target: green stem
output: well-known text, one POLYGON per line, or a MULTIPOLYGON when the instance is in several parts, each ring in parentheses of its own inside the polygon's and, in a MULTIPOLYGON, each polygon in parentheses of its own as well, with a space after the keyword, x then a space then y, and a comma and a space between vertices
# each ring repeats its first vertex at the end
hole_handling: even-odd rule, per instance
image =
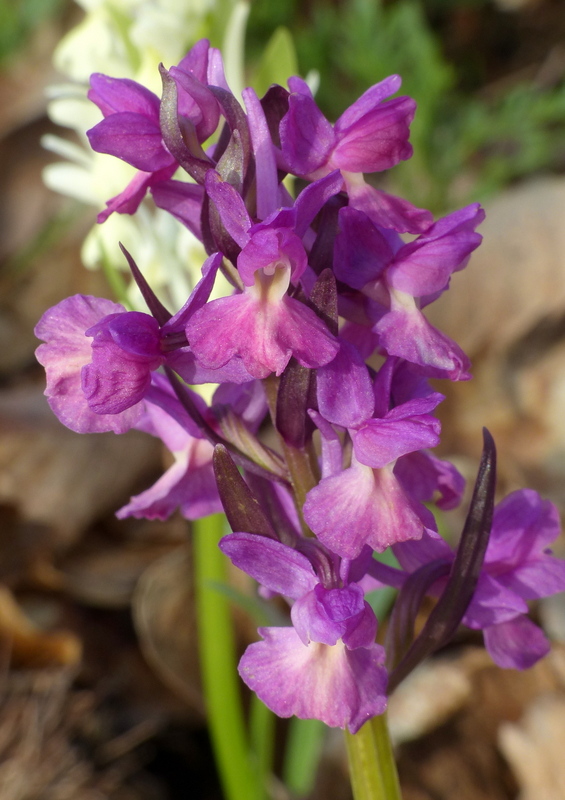
POLYGON ((361 729, 354 735, 346 731, 346 741, 350 771, 350 777, 355 800, 401 800, 400 787, 385 714, 373 718, 363 725, 361 729))
POLYGON ((225 518, 220 514, 193 522, 193 544, 200 659, 203 687, 207 707, 210 735, 219 774, 226 800, 248 800, 261 797, 262 788, 255 768, 251 761, 237 676, 237 663, 232 623, 227 599, 212 587, 212 583, 226 583, 225 558, 218 547, 218 541, 224 533, 225 518))
POLYGON ((288 790, 294 795, 301 797, 309 795, 313 790, 325 736, 328 729, 324 723, 316 719, 301 719, 294 717, 290 720, 283 767, 283 781, 288 790))
POLYGON ((272 772, 274 751, 275 716, 254 693, 251 698, 250 719, 250 733, 251 743, 259 784, 258 788, 259 794, 256 800, 263 800, 269 796, 268 788, 269 778, 272 772))

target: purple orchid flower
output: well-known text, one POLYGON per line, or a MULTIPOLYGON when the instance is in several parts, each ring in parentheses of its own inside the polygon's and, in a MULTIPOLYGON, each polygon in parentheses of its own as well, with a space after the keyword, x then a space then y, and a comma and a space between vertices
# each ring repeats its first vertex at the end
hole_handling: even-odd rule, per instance
POLYGON ((280 132, 283 164, 291 173, 314 180, 336 169, 340 170, 348 192, 350 206, 362 209, 376 224, 403 232, 420 233, 428 228, 433 220, 430 212, 415 207, 405 200, 388 194, 365 183, 363 174, 386 170, 411 157, 412 148, 408 141, 409 127, 414 115, 416 103, 408 97, 401 97, 383 102, 400 88, 401 80, 399 76, 393 75, 369 89, 331 125, 316 105, 308 85, 298 77, 289 79, 290 94, 288 112, 281 121, 280 132))
POLYGON ((340 211, 340 231, 337 237, 334 255, 334 270, 337 278, 353 288, 361 291, 376 302, 373 330, 379 337, 379 345, 387 354, 399 356, 416 365, 427 375, 434 377, 446 377, 452 380, 469 379, 469 360, 460 348, 425 319, 420 309, 436 298, 448 288, 451 274, 465 266, 471 253, 480 243, 482 238, 474 229, 484 218, 484 213, 478 204, 473 204, 441 219, 410 244, 403 244, 398 234, 375 227, 364 213, 352 208, 345 208, 340 211))
POLYGON ((323 569, 324 579, 319 577, 310 558, 300 552, 272 539, 248 533, 235 533, 224 537, 220 543, 221 549, 233 562, 265 587, 294 601, 291 610, 292 628, 259 628, 263 640, 249 646, 240 661, 239 670, 242 679, 278 716, 285 717, 295 715, 303 719, 319 719, 333 727, 348 728, 353 734, 370 718, 386 710, 386 676, 383 647, 375 643, 377 620, 356 582, 342 584, 331 570, 323 569))
MULTIPOLYGON (((343 471, 334 461, 330 467, 323 462, 323 477, 319 484, 309 491, 304 507, 304 518, 320 540, 333 551, 346 558, 356 558, 366 544, 380 553, 395 542, 421 538, 426 528, 435 529, 434 517, 419 501, 410 491, 409 480, 400 482, 395 472, 396 465, 404 456, 438 444, 440 422, 429 414, 444 397, 431 391, 426 396, 416 397, 389 408, 393 391, 393 373, 397 363, 396 359, 390 359, 380 371, 374 386, 360 357, 349 344, 342 344, 342 351, 335 360, 318 371, 318 403, 321 417, 328 422, 347 427, 353 446, 351 465, 343 471), (340 383, 340 373, 343 384, 348 386, 347 396, 336 400, 335 387, 340 383)), ((323 438, 331 437, 327 426, 321 429, 323 438)))
MULTIPOLYGON (((565 590, 565 562, 552 556, 548 547, 560 534, 559 515, 554 505, 548 501, 543 501, 534 490, 521 490, 512 493, 495 507, 492 530, 483 566, 475 594, 462 621, 465 626, 483 631, 485 646, 496 664, 504 668, 527 669, 548 652, 549 644, 542 631, 526 617, 528 601, 548 596, 565 590)), ((410 572, 433 561, 452 561, 454 554, 450 547, 436 534, 427 533, 419 542, 408 542, 393 546, 402 568, 410 572)), ((435 586, 434 592, 440 591, 442 586, 435 586)))
MULTIPOLYGON (((131 498, 130 502, 115 513, 119 519, 130 517, 165 520, 178 509, 186 519, 193 520, 222 511, 212 463, 213 445, 206 439, 174 395, 170 385, 164 376, 154 375, 149 399, 144 403, 143 414, 134 427, 159 438, 173 455, 174 462, 154 485, 140 494, 131 498)), ((193 401, 203 416, 207 414, 205 403, 196 393, 190 392, 193 401)))
POLYGON ((249 373, 255 378, 264 378, 273 373, 280 375, 293 355, 303 367, 313 368, 329 362, 334 358, 338 349, 337 343, 325 324, 308 306, 288 295, 289 286, 298 285, 307 267, 307 254, 301 239, 316 214, 328 197, 338 191, 340 182, 335 173, 311 186, 309 192, 304 192, 293 207, 280 209, 260 223, 253 223, 240 196, 231 185, 221 180, 215 172, 209 171, 206 181, 207 192, 219 210, 224 226, 241 250, 237 259, 237 268, 243 284, 243 292, 212 301, 193 315, 185 331, 193 352, 204 367, 218 369, 235 356, 240 357, 249 373))
POLYGON ((46 341, 36 351, 38 360, 45 366, 47 375, 46 395, 54 412, 65 425, 78 432, 97 432, 111 430, 120 434, 137 423, 142 411, 141 402, 150 390, 152 373, 166 363, 188 381, 195 383, 217 380, 243 383, 251 380, 251 376, 244 368, 240 360, 235 359, 221 371, 202 370, 189 349, 184 330, 187 321, 208 299, 221 258, 218 253, 208 259, 203 268, 203 276, 182 309, 173 317, 165 311, 160 321, 150 314, 128 311, 122 306, 103 299, 79 295, 68 298, 46 312, 36 327, 35 334, 46 341))
MULTIPOLYGON (((106 210, 98 214, 98 222, 104 222, 112 212, 134 214, 149 188, 155 189, 161 182, 168 182, 168 194, 158 193, 161 204, 182 205, 186 191, 178 182, 169 183, 178 166, 177 161, 164 145, 160 125, 160 100, 155 94, 136 82, 128 79, 118 79, 96 73, 91 76, 91 88, 87 96, 103 111, 104 119, 87 132, 92 149, 118 157, 140 170, 123 192, 108 201, 106 210)), ((220 81, 223 74, 219 53, 209 46, 208 40, 200 40, 171 73, 178 87, 178 111, 185 124, 193 127, 198 143, 205 141, 216 130, 220 115, 218 103, 206 84, 210 76, 220 81)))
POLYGON ((416 103, 409 97, 400 97, 384 101, 399 90, 402 81, 398 75, 393 75, 370 88, 331 125, 319 109, 306 82, 296 76, 287 81, 291 90, 288 112, 279 125, 283 160, 291 173, 315 180, 337 169, 351 173, 375 172, 389 169, 401 161, 410 158, 412 154, 412 146, 408 143, 409 127, 415 113, 416 103))

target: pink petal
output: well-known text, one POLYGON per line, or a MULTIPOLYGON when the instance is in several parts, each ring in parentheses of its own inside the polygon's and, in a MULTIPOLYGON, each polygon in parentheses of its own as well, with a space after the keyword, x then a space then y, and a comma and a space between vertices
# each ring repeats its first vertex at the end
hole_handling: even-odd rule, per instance
POLYGON ((348 728, 353 734, 369 719, 384 712, 386 708, 386 672, 384 668, 384 649, 378 645, 350 650, 340 643, 334 646, 315 643, 305 646, 293 628, 263 628, 258 630, 264 640, 248 647, 240 662, 239 671, 243 680, 275 714, 281 717, 297 716, 302 719, 318 719, 333 727, 348 728))

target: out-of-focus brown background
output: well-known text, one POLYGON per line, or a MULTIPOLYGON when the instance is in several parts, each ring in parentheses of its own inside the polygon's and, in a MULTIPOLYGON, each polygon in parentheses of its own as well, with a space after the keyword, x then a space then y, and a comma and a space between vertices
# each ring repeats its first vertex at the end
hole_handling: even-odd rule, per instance
MULTIPOLYGON (((33 327, 45 309, 73 292, 110 295, 102 276, 81 266, 80 246, 97 213, 48 191, 41 182, 41 169, 55 158, 40 147, 40 136, 57 130, 46 116, 45 87, 60 80, 52 66, 52 48, 83 12, 63 0, 38 15, 28 2, 25 20, 11 5, 0 6, 3 47, 0 80, 0 800, 164 800, 221 798, 208 743, 196 661, 189 544, 185 522, 178 518, 165 523, 114 520, 113 511, 159 476, 163 457, 158 444, 143 434, 80 436, 65 430, 51 414, 43 396, 43 374, 34 359, 33 327)), ((431 320, 460 342, 473 360, 473 382, 445 387, 443 452, 472 480, 486 424, 498 443, 501 492, 531 485, 565 508, 565 4, 556 0, 468 0, 373 3, 351 2, 255 3, 250 16, 249 49, 252 58, 275 25, 287 24, 295 36, 302 73, 317 65, 321 70, 320 103, 332 118, 380 75, 381 61, 395 58, 388 72, 404 69, 406 91, 419 99, 423 122, 414 135, 418 156, 386 186, 438 212, 485 196, 484 243, 465 271, 453 277, 452 290, 430 309, 431 320)), ((463 639, 429 663, 392 698, 390 713, 406 800, 557 800, 565 794, 565 604, 557 597, 534 610, 557 644, 548 659, 524 674, 494 668, 476 638, 463 639)), ((327 738, 314 798, 349 798, 339 731, 327 738)), ((239 625, 242 646, 253 627, 242 619, 239 625)), ((287 796, 279 785, 274 796, 287 796)))

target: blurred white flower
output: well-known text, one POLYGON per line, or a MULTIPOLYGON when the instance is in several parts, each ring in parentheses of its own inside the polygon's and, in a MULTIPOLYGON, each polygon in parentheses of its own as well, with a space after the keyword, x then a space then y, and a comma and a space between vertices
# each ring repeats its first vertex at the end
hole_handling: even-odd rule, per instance
MULTIPOLYGON (((49 115, 55 123, 74 130, 81 144, 51 135, 44 137, 43 146, 65 159, 45 167, 44 180, 49 188, 94 207, 98 212, 104 209, 107 200, 122 191, 136 173, 134 168, 114 157, 92 152, 86 138, 86 131, 100 121, 100 111, 86 97, 90 75, 95 72, 136 80, 160 95, 161 85, 158 66, 161 61, 169 66, 178 62, 196 40, 207 34, 213 12, 226 17, 226 4, 238 21, 246 16, 247 3, 229 0, 123 0, 76 0, 86 11, 84 19, 61 40, 54 54, 54 62, 59 71, 74 82, 49 87, 49 115)), ((95 225, 86 238, 82 251, 83 262, 90 268, 103 266, 110 270, 127 270, 126 262, 118 247, 119 240, 130 251, 149 282, 165 303, 169 302, 174 310, 184 303, 190 290, 200 276, 200 269, 205 257, 203 246, 192 234, 166 212, 156 208, 148 199, 134 216, 113 213, 103 225, 95 225)), ((144 307, 136 287, 132 286, 128 291, 128 298, 134 307, 144 307)), ((243 36, 239 35, 239 52, 232 55, 233 64, 242 63, 243 36)))

